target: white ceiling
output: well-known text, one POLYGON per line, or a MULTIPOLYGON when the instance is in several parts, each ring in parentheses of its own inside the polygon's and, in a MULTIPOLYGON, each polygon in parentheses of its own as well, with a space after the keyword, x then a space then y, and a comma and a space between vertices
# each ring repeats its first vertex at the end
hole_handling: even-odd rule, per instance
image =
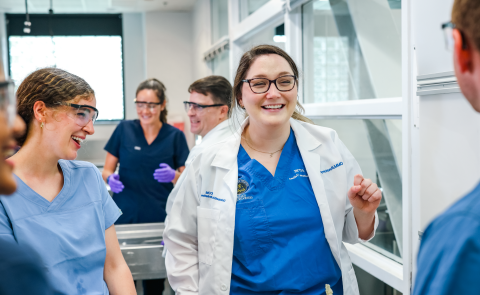
MULTIPOLYGON (((192 9, 197 0, 52 0, 54 13, 104 13, 127 12, 165 11, 188 11, 192 9)), ((8 13, 25 13, 25 0, 0 0, 0 11, 8 13)), ((27 0, 29 13, 48 13, 50 6, 50 0, 27 0)))

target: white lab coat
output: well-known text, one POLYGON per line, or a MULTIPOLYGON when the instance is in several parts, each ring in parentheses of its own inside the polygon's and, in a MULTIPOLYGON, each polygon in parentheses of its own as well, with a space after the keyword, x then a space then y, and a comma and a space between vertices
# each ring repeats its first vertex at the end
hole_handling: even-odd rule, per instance
POLYGON ((232 135, 235 130, 231 122, 233 119, 229 119, 222 122, 215 127, 206 134, 202 139, 201 144, 194 146, 190 152, 185 164, 186 168, 190 164, 195 157, 205 148, 213 144, 215 144, 226 139, 232 135))
MULTIPOLYGON (((195 294, 206 295, 229 294, 231 278, 238 175, 237 156, 240 144, 240 133, 248 123, 248 118, 242 125, 242 129, 225 141, 208 147, 193 160, 183 173, 185 177, 174 195, 174 201, 167 220, 164 235, 164 241, 167 248, 166 265, 169 282, 178 295, 195 294)), ((343 242, 354 243, 361 242, 352 209, 346 193, 353 184, 354 175, 361 173, 360 167, 352 155, 340 140, 336 132, 331 129, 291 119, 289 120, 314 191, 322 218, 326 238, 335 259, 341 269, 344 291, 344 295, 359 295, 357 282, 348 253, 343 242), (322 174, 321 171, 327 170, 341 161, 343 165, 322 174)), ((378 216, 375 214, 375 229, 370 238, 372 238, 378 225, 378 216)))

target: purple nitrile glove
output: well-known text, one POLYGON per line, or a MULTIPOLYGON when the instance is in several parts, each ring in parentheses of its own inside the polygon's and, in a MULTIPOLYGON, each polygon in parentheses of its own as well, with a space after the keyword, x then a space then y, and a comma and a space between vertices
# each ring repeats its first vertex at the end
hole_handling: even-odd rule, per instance
POLYGON ((108 177, 107 181, 109 185, 112 192, 115 193, 119 193, 123 191, 124 187, 124 186, 120 180, 119 179, 119 175, 117 174, 112 174, 108 177))
POLYGON ((154 175, 153 173, 154 179, 155 179, 159 182, 163 183, 167 183, 172 181, 175 177, 175 170, 171 168, 168 164, 162 163, 160 165, 161 168, 155 170, 154 175))

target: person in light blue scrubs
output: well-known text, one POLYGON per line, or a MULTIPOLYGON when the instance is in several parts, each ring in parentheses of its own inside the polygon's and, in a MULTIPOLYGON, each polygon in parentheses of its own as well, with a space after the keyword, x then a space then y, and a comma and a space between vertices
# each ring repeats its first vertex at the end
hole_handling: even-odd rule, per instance
POLYGON ((289 294, 317 295, 325 293, 325 285, 329 283, 335 295, 343 294, 341 271, 332 254, 326 239, 322 219, 316 203, 316 199, 301 156, 299 151, 294 133, 290 129, 290 134, 281 154, 274 176, 259 162, 251 158, 241 145, 237 156, 239 185, 241 193, 237 195, 231 291, 232 294, 289 294), (256 221, 255 227, 261 240, 251 239, 249 225, 253 217, 256 221), (322 253, 322 255, 303 255, 306 253, 322 253), (262 249, 269 249, 265 253, 262 249), (253 281, 251 275, 255 274, 253 281), (265 220, 261 221, 261 215, 265 220))
POLYGON ((18 187, 15 193, 9 196, 0 196, 0 236, 16 242, 20 247, 29 248, 34 256, 38 256, 56 294, 136 294, 131 274, 121 252, 113 224, 122 213, 109 195, 100 173, 92 163, 73 161, 87 136, 94 133, 93 125, 98 115, 94 93, 88 84, 81 78, 56 68, 46 68, 35 71, 26 78, 19 87, 17 93, 19 114, 26 123, 27 133, 19 139, 20 149, 10 160, 16 165, 13 170, 18 187))

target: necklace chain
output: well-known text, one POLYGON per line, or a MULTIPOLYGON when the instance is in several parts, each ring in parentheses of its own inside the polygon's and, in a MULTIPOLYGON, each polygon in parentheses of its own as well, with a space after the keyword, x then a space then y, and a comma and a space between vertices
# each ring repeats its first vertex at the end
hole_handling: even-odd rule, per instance
POLYGON ((282 146, 282 148, 272 153, 268 152, 261 151, 256 149, 251 146, 246 138, 242 136, 242 137, 250 148, 256 151, 261 153, 268 154, 271 156, 269 157, 273 157, 274 154, 278 152, 283 150, 284 146, 282 146))

